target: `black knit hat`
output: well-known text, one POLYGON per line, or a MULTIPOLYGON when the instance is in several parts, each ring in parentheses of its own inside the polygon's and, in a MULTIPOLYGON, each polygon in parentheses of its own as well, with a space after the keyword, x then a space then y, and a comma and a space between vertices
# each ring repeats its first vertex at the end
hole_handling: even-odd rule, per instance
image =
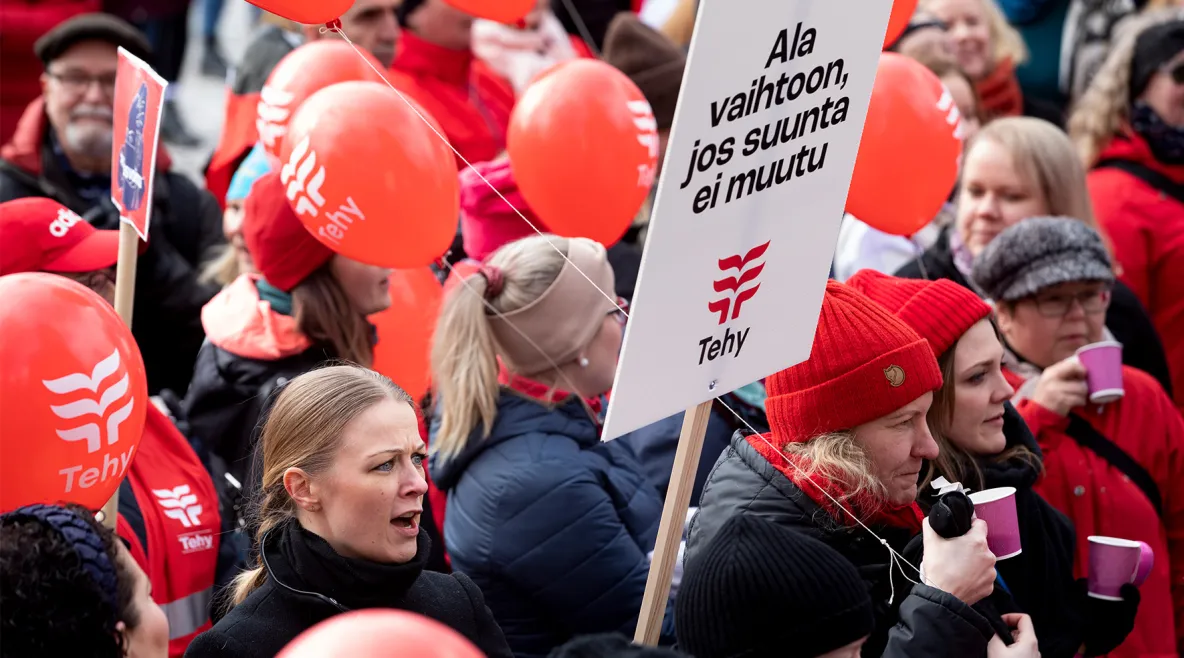
POLYGON ((552 651, 547 658, 689 658, 683 654, 670 649, 636 645, 620 633, 609 633, 579 637, 552 651))
POLYGON ((407 28, 409 18, 412 13, 423 5, 428 0, 403 0, 402 4, 396 9, 396 17, 401 27, 407 28))
POLYGON ((1167 22, 1154 25, 1142 31, 1136 39, 1131 65, 1131 73, 1128 99, 1132 102, 1144 92, 1151 79, 1160 68, 1179 54, 1184 48, 1184 19, 1178 18, 1167 22))
POLYGON ((76 44, 86 41, 102 41, 121 47, 140 59, 149 60, 152 54, 152 49, 145 35, 129 23, 113 15, 101 13, 90 13, 74 17, 59 24, 35 42, 34 51, 46 67, 76 44))
POLYGON ((858 641, 872 632, 875 622, 869 590, 854 566, 833 549, 815 539, 752 515, 741 514, 729 520, 698 557, 687 565, 675 604, 675 618, 679 649, 698 658, 748 657, 813 658, 858 641))

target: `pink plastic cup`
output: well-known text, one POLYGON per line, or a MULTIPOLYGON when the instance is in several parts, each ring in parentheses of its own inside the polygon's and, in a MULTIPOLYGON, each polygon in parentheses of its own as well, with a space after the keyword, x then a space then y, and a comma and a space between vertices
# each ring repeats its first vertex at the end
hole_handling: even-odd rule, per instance
POLYGON ((1012 487, 1001 487, 968 494, 974 506, 974 512, 976 517, 986 522, 988 535, 987 539, 989 548, 998 560, 1010 558, 1020 554, 1022 550, 1015 499, 1016 489, 1012 487))
POLYGON ((1154 553, 1152 548, 1144 542, 1101 536, 1090 536, 1088 592, 1091 597, 1112 601, 1122 601, 1121 588, 1128 583, 1139 587, 1149 576, 1154 565, 1154 553))
POLYGON ((1124 395, 1122 372, 1122 344, 1114 341, 1103 341, 1084 346, 1077 350, 1076 355, 1087 371, 1087 380, 1091 404, 1107 404, 1121 399, 1124 395))

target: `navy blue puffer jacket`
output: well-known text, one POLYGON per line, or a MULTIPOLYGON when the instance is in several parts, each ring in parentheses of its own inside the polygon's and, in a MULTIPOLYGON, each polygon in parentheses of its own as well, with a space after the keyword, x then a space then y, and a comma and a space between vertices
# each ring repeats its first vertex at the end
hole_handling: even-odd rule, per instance
MULTIPOLYGON (((543 657, 575 636, 617 630, 632 636, 640 607, 663 504, 655 488, 647 482, 631 449, 618 441, 601 443, 597 427, 574 396, 552 408, 503 388, 490 437, 482 439, 478 427, 462 454, 444 463, 434 456, 430 467, 433 480, 448 495, 445 535, 454 568, 468 576, 480 587, 514 654, 521 658, 543 657)), ((431 431, 434 436, 439 422, 433 421, 431 431)))

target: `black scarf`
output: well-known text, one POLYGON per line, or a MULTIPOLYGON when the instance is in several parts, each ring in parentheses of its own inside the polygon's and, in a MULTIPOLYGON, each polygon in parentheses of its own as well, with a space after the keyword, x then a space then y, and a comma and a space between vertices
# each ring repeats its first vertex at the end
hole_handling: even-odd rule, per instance
POLYGON ((267 534, 263 547, 270 577, 282 588, 302 594, 328 598, 341 609, 357 609, 379 607, 398 608, 405 595, 423 571, 430 553, 431 540, 422 528, 417 538, 417 552, 410 562, 399 564, 386 564, 341 556, 321 537, 305 529, 295 520, 267 534))

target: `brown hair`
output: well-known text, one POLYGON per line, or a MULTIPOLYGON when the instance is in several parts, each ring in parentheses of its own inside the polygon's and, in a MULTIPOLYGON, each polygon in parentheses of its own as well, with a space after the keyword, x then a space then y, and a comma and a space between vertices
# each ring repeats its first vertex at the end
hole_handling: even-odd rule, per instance
MULTIPOLYGON (((385 376, 356 365, 338 365, 314 370, 294 378, 282 389, 265 421, 260 439, 263 465, 261 488, 251 510, 253 524, 256 528, 255 545, 260 556, 264 539, 268 532, 296 517, 296 508, 283 484, 284 473, 291 468, 299 468, 313 477, 331 465, 343 432, 349 423, 373 406, 387 400, 405 402, 415 409, 415 404, 409 395, 385 376)), ((267 573, 259 556, 255 568, 242 572, 235 578, 231 605, 237 605, 265 582, 267 573)))
POLYGON ((355 310, 348 297, 331 273, 330 266, 326 263, 302 281, 292 290, 293 314, 299 331, 312 341, 330 345, 336 358, 368 367, 373 363, 372 329, 365 316, 355 310))

